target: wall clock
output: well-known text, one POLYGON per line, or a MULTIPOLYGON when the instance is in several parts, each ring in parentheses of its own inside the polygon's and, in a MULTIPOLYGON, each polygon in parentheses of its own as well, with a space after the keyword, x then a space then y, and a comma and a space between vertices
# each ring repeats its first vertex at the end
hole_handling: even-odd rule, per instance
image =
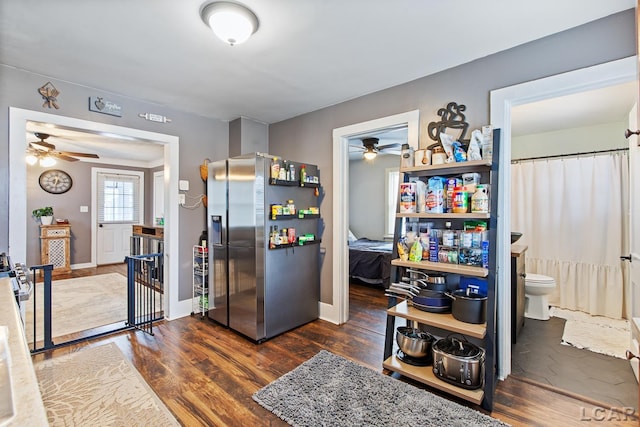
POLYGON ((64 171, 56 169, 43 171, 39 178, 39 184, 43 190, 53 194, 61 194, 67 192, 73 185, 72 178, 64 171))

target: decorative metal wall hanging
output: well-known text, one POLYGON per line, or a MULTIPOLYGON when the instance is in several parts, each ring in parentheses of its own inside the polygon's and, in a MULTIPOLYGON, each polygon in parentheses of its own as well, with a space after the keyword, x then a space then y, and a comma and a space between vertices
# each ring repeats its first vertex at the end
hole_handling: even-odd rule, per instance
POLYGON ((429 137, 438 143, 431 146, 436 146, 441 143, 440 134, 445 133, 447 129, 455 129, 461 131, 460 135, 455 139, 464 144, 468 143, 469 139, 464 138, 469 125, 465 120, 466 116, 462 113, 467 109, 465 105, 454 102, 449 102, 445 108, 440 108, 437 113, 442 119, 441 121, 428 123, 428 131, 429 137))
POLYGON ((165 123, 170 123, 172 119, 170 119, 165 116, 160 115, 151 113, 139 113, 138 116, 147 120, 156 122, 165 123))
POLYGON ((43 108, 45 107, 59 109, 59 105, 57 103, 57 97, 60 93, 51 82, 47 82, 47 83, 38 89, 38 91, 41 95, 45 101, 42 106, 43 108))
POLYGON ((89 97, 89 110, 92 111, 115 116, 120 117, 122 116, 122 107, 114 102, 107 100, 102 97, 89 97))

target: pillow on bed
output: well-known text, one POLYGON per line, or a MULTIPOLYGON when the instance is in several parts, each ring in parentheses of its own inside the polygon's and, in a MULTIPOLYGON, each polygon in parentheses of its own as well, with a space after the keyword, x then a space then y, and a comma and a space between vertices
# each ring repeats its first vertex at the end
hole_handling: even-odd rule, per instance
POLYGON ((355 235, 354 235, 350 229, 349 228, 348 235, 348 241, 349 243, 354 242, 358 240, 355 235))

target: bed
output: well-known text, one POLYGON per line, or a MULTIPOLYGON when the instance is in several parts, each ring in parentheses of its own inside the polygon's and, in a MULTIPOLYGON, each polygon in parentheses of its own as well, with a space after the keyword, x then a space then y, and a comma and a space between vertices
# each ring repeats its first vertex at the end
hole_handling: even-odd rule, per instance
POLYGON ((354 278, 369 284, 380 285, 386 288, 390 285, 390 276, 392 253, 392 242, 375 240, 371 240, 367 238, 362 238, 354 240, 349 240, 349 272, 350 278, 354 278))

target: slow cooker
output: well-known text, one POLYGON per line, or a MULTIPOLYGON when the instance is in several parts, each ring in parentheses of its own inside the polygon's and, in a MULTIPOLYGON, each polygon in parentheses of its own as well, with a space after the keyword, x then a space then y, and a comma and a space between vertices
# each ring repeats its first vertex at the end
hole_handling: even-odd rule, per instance
POLYGON ((455 336, 448 336, 437 341, 432 345, 433 361, 433 373, 439 378, 454 385, 467 389, 477 389, 483 387, 485 354, 485 350, 471 343, 464 338, 459 338, 455 336))

